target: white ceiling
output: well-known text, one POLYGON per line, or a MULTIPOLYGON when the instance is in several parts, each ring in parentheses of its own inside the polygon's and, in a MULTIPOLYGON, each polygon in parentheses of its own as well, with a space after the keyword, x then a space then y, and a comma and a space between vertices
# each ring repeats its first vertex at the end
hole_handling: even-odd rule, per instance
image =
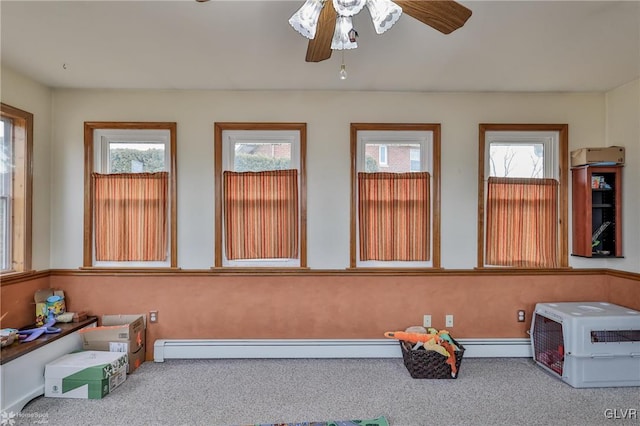
POLYGON ((638 78, 640 74, 640 1, 460 1, 474 13, 464 27, 446 36, 406 15, 391 29, 382 35, 375 34, 367 10, 356 16, 354 22, 360 36, 358 49, 344 52, 349 78, 343 82, 337 78, 342 52, 334 51, 331 59, 320 63, 305 63, 307 41, 289 26, 287 20, 303 4, 303 0, 275 1, 212 0, 205 4, 192 0, 164 1, 22 1, 1 0, 1 62, 7 66, 51 87, 63 88, 290 90, 497 91, 606 91, 638 78))

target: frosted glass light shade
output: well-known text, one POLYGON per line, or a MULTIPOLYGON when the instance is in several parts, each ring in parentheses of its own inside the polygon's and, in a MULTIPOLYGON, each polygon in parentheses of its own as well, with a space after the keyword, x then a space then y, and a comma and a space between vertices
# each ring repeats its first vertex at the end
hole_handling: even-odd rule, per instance
POLYGON ((332 41, 331 48, 333 50, 344 50, 353 49, 357 48, 357 41, 351 41, 349 33, 353 29, 352 20, 352 16, 338 16, 337 19, 334 34, 332 41))
POLYGON ((333 0, 333 4, 337 14, 340 16, 353 16, 361 11, 365 5, 366 0, 333 0))
POLYGON ((324 0, 307 0, 303 5, 289 20, 290 25, 303 36, 309 39, 315 38, 317 27, 318 19, 324 5, 324 0))
POLYGON ((375 30, 377 34, 382 34, 394 25, 400 17, 402 13, 402 8, 396 4, 389 0, 366 0, 366 5, 369 10, 375 30))

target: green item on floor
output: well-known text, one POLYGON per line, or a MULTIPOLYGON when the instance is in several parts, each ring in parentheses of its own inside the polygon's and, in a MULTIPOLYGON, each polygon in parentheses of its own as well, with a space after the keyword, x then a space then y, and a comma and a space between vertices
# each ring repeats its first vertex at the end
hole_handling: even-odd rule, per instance
POLYGON ((373 419, 358 420, 322 421, 301 422, 287 423, 261 423, 247 426, 389 426, 389 421, 383 416, 373 419))

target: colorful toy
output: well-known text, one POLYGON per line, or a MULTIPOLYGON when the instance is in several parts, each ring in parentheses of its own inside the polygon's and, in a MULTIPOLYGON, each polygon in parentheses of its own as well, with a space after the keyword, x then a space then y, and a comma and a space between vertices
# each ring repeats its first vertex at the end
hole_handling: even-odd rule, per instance
POLYGON ((451 337, 450 338, 450 333, 446 330, 441 330, 437 333, 441 338, 441 339, 447 342, 454 347, 457 352, 458 348, 451 337))
POLYGON ((442 338, 436 334, 410 333, 399 331, 393 332, 385 332, 384 336, 388 338, 392 338, 409 342, 415 343, 414 350, 427 343, 439 344, 442 338))
POLYGON ((5 328, 0 331, 1 343, 1 347, 3 347, 11 345, 17 337, 17 334, 18 330, 11 328, 5 328))
POLYGON ((437 352, 446 357, 450 357, 450 354, 444 346, 442 346, 442 341, 440 344, 430 343, 424 343, 423 345, 425 349, 425 350, 429 350, 437 352))
POLYGON ((451 375, 454 379, 456 377, 457 373, 456 361, 455 352, 457 349, 456 345, 451 344, 447 341, 443 340, 440 344, 446 349, 449 354, 447 357, 446 363, 450 365, 451 371, 451 375))
POLYGON ((50 334, 57 333, 61 332, 61 329, 53 327, 56 321, 54 314, 50 312, 48 321, 43 326, 31 329, 21 330, 18 331, 20 341, 23 343, 29 342, 34 340, 41 336, 43 333, 50 334))

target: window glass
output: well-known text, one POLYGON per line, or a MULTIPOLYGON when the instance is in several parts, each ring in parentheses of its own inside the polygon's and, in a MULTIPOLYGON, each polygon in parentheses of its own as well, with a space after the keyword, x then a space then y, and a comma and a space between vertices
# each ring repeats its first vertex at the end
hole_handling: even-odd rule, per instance
POLYGON ((544 145, 541 143, 515 143, 491 142, 489 152, 490 172, 490 176, 503 177, 543 178, 544 152, 544 145))
POLYGON ((296 168, 292 166, 292 144, 285 142, 250 143, 240 142, 234 143, 234 163, 233 170, 238 172, 251 171, 282 170, 296 168))
POLYGON ((109 144, 109 164, 108 173, 130 173, 157 172, 167 170, 165 151, 165 143, 114 142, 109 144))
POLYGON ((0 260, 0 270, 4 273, 24 272, 31 269, 31 240, 32 174, 30 166, 31 160, 33 121, 33 114, 2 103, 0 110, 0 260))
POLYGON ((12 188, 11 184, 13 171, 12 162, 13 155, 12 153, 11 134, 12 120, 3 117, 0 123, 0 147, 1 145, 0 158, 0 268, 2 271, 9 270, 11 266, 11 214, 12 188))

